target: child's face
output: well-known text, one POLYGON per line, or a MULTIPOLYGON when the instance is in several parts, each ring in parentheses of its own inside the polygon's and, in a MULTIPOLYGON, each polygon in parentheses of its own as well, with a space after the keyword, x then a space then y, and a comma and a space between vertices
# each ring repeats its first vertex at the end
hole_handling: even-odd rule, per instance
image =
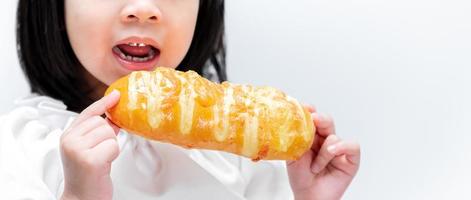
POLYGON ((134 70, 151 70, 156 66, 162 66, 175 68, 182 61, 190 46, 196 24, 199 4, 199 0, 66 0, 65 4, 67 33, 72 47, 80 62, 94 78, 107 85, 134 70))

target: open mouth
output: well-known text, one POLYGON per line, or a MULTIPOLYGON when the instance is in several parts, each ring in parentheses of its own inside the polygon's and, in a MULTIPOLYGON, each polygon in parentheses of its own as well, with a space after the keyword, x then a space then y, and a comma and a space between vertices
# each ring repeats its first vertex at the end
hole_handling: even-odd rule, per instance
POLYGON ((160 54, 160 50, 153 45, 142 42, 124 42, 117 45, 112 48, 112 52, 120 63, 122 65, 126 68, 130 70, 145 70, 153 68, 157 62, 160 54))
POLYGON ((149 45, 142 43, 129 43, 127 44, 123 44, 117 45, 113 48, 113 52, 117 54, 121 59, 131 62, 146 62, 152 60, 156 55, 160 53, 160 51, 156 48, 150 45, 149 45))

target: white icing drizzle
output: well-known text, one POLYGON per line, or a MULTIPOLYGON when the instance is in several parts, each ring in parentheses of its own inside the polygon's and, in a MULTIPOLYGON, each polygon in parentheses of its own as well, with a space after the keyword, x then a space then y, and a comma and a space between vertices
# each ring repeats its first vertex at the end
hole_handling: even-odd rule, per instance
POLYGON ((154 129, 158 127, 162 121, 163 117, 163 114, 161 108, 165 95, 163 91, 163 87, 160 86, 160 82, 161 83, 163 78, 161 73, 151 73, 151 76, 149 77, 147 88, 149 92, 147 94, 147 114, 148 124, 154 129))
POLYGON ((130 75, 128 82, 128 92, 129 100, 127 106, 130 111, 137 109, 138 105, 137 107, 138 94, 137 93, 138 89, 137 80, 137 76, 138 72, 132 72, 130 75))
POLYGON ((254 115, 252 116, 251 117, 249 113, 244 113, 245 115, 244 131, 243 136, 243 143, 242 154, 249 157, 254 157, 258 152, 259 147, 258 130, 259 123, 258 119, 259 111, 258 109, 254 109, 254 115))
MULTIPOLYGON (((260 112, 269 112, 274 115, 282 115, 285 119, 277 119, 282 121, 281 122, 278 132, 280 147, 279 151, 286 152, 294 139, 296 130, 290 130, 293 120, 287 120, 296 115, 301 115, 303 121, 302 128, 303 139, 308 142, 309 136, 308 123, 302 107, 298 101, 290 96, 286 96, 287 101, 293 103, 296 107, 295 113, 288 109, 286 103, 275 98, 278 94, 275 89, 267 88, 255 88, 245 85, 238 85, 246 97, 243 103, 248 108, 248 112, 238 115, 244 119, 242 154, 249 157, 255 157, 259 150, 259 118, 260 112), (268 110, 259 110, 264 107, 268 110), (253 108, 253 112, 249 111, 253 108)), ((134 72, 130 74, 128 85, 129 102, 127 106, 130 111, 138 109, 138 105, 139 95, 146 95, 147 101, 140 106, 147 111, 148 124, 153 128, 157 128, 161 123, 163 119, 163 114, 161 109, 164 98, 167 96, 164 92, 166 86, 171 86, 173 83, 162 75, 163 74, 157 71, 152 73, 144 72, 134 72)), ((181 72, 174 75, 180 80, 181 86, 181 91, 178 97, 178 101, 180 108, 180 121, 179 128, 181 133, 185 135, 190 133, 193 123, 196 93, 192 82, 185 77, 181 72)), ((213 121, 214 125, 213 134, 218 142, 225 141, 230 133, 230 118, 231 108, 235 103, 233 84, 224 89, 224 95, 222 100, 222 104, 217 104, 213 105, 213 121)))
POLYGON ((162 79, 162 75, 159 73, 152 73, 137 71, 131 73, 128 83, 128 91, 129 97, 128 108, 130 111, 138 109, 138 98, 140 93, 146 96, 146 102, 140 105, 142 109, 146 110, 147 114, 147 121, 149 125, 153 128, 157 128, 160 124, 162 120, 161 104, 162 104, 164 97, 162 87, 158 87, 162 79))
POLYGON ((229 133, 230 108, 234 103, 233 93, 233 89, 230 85, 228 88, 224 90, 223 105, 223 110, 222 119, 220 119, 219 114, 220 113, 217 105, 215 105, 213 110, 214 114, 215 125, 214 134, 217 141, 221 142, 225 140, 229 133), (219 128, 219 120, 223 121, 222 122, 222 128, 223 129, 219 128))
POLYGON ((182 134, 186 134, 190 133, 192 127, 193 119, 193 115, 195 104, 195 94, 194 89, 192 83, 188 83, 188 81, 183 77, 179 74, 176 76, 180 79, 182 88, 181 92, 179 96, 180 114, 180 131, 182 134))
POLYGON ((309 140, 309 132, 306 117, 304 111, 304 110, 298 101, 290 96, 287 96, 287 100, 295 104, 297 108, 296 111, 296 113, 301 115, 302 118, 303 128, 302 132, 304 140, 307 141, 309 140))

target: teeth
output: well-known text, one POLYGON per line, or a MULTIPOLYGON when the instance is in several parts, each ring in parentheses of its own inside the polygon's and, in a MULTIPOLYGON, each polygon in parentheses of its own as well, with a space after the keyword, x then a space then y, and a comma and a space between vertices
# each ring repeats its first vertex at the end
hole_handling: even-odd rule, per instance
POLYGON ((120 55, 120 56, 122 59, 126 59, 126 55, 125 54, 121 52, 120 55))
POLYGON ((128 43, 129 46, 134 47, 144 47, 147 45, 144 43, 135 43, 132 42, 128 43))
POLYGON ((147 57, 145 58, 133 57, 132 60, 136 62, 144 62, 148 60, 147 57))
MULTIPOLYGON (((154 58, 156 54, 157 53, 153 50, 150 51, 148 55, 149 56, 143 57, 136 57, 124 54, 119 48, 115 47, 112 50, 116 53, 118 54, 121 59, 136 62, 145 62, 150 60, 154 58)), ((146 45, 144 44, 136 44, 137 43, 131 44, 132 43, 128 44, 131 46, 135 44, 137 45, 146 45)))

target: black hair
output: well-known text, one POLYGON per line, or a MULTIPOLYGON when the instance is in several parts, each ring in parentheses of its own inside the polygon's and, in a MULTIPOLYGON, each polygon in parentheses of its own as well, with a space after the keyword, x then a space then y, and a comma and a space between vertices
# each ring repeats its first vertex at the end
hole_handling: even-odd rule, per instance
MULTIPOLYGON (((93 89, 85 80, 86 71, 74 53, 68 38, 66 29, 64 0, 19 0, 17 11, 16 37, 18 55, 21 67, 28 81, 31 92, 52 97, 62 101, 67 105, 67 109, 79 113, 94 101, 89 95, 93 89)), ((219 82, 227 80, 225 59, 226 55, 224 36, 224 0, 200 0, 197 20, 193 39, 187 54, 177 68, 182 71, 192 70, 204 76, 203 69, 207 67, 214 67, 219 82)))

